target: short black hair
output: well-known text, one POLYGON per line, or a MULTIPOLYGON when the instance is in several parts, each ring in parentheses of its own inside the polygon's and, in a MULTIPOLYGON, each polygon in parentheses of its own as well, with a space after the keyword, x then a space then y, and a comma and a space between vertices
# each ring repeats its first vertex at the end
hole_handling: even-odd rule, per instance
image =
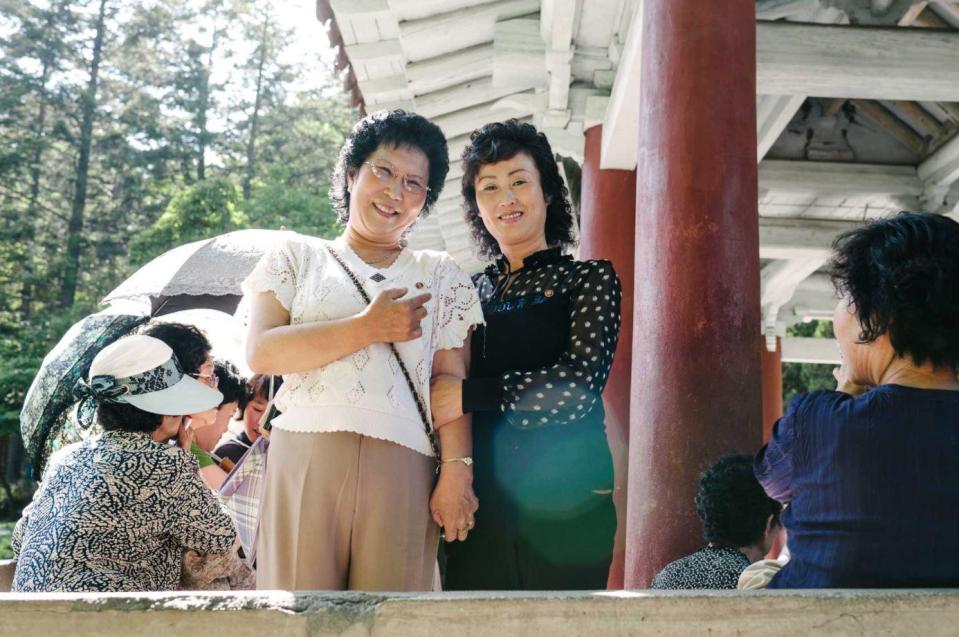
POLYGON ((870 343, 887 331, 897 356, 910 355, 918 366, 929 360, 935 367, 956 367, 959 362, 959 223, 947 217, 932 213, 903 211, 896 215, 875 221, 840 235, 834 243, 835 254, 829 268, 832 280, 840 296, 849 296, 862 329, 858 342, 870 343))
POLYGON ((511 119, 506 121, 487 124, 471 134, 469 143, 462 154, 464 172, 461 185, 465 218, 469 225, 473 239, 481 256, 487 258, 496 258, 502 254, 499 245, 486 228, 479 213, 474 182, 482 166, 510 159, 519 153, 526 153, 535 163, 540 176, 542 191, 547 201, 545 231, 547 245, 551 247, 567 247, 574 244, 574 218, 567 188, 559 172, 556 159, 546 136, 530 124, 511 119))
POLYGON ((100 402, 97 408, 97 421, 105 431, 118 431, 151 433, 160 427, 163 419, 163 415, 148 412, 127 403, 118 403, 100 402))
MULTIPOLYGON (((269 400, 270 381, 271 376, 266 374, 254 374, 249 380, 247 384, 248 394, 247 402, 258 399, 263 400, 269 400)), ((274 395, 278 392, 283 383, 283 376, 277 375, 272 377, 274 386, 274 395)), ((241 409, 241 414, 245 412, 245 404, 241 409)))
POLYGON ((703 534, 706 541, 717 547, 740 547, 752 545, 763 537, 769 516, 773 515, 777 524, 781 505, 768 496, 754 475, 753 466, 753 456, 748 454, 730 454, 722 457, 701 475, 698 491, 695 500, 697 513, 703 523, 703 534))
POLYGON ((193 325, 171 322, 158 322, 156 323, 148 324, 143 333, 160 340, 167 344, 173 351, 186 374, 197 374, 212 350, 210 342, 204 333, 193 325))
POLYGON ((329 195, 339 222, 345 225, 349 218, 350 194, 348 188, 348 178, 360 168, 377 148, 386 145, 419 149, 424 153, 429 163, 429 189, 420 216, 426 217, 442 190, 449 168, 449 154, 445 136, 438 126, 423 116, 397 109, 390 111, 378 111, 368 115, 356 123, 340 150, 338 160, 333 173, 329 195))
POLYGON ((216 359, 214 363, 214 372, 218 380, 218 389, 224 397, 219 406, 233 402, 237 402, 237 408, 242 411, 245 407, 249 395, 246 378, 241 375, 239 370, 232 362, 216 359))

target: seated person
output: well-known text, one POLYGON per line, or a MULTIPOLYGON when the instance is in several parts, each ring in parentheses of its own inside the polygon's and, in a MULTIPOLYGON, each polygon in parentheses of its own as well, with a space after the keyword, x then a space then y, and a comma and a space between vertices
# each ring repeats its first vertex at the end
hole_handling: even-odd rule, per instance
MULTIPOLYGON (((249 380, 249 398, 241 414, 243 422, 244 431, 218 446, 214 452, 219 458, 229 459, 236 464, 260 435, 259 424, 269 403, 270 381, 270 375, 256 374, 249 380)), ((284 383, 282 376, 274 376, 274 395, 284 383)))
POLYGON ((146 335, 124 337, 100 351, 92 362, 88 382, 81 381, 76 388, 82 402, 92 402, 103 433, 57 451, 48 463, 42 483, 15 528, 11 542, 17 562, 13 592, 71 592, 160 591, 178 588, 183 551, 190 548, 201 554, 229 552, 237 536, 231 518, 200 479, 194 459, 182 449, 188 444, 183 414, 202 411, 220 403, 223 395, 186 374, 168 344, 146 335), (178 445, 166 444, 176 438, 178 445))
POLYGON ((842 235, 836 241, 831 275, 841 298, 832 321, 842 358, 839 391, 820 391, 795 397, 775 427, 770 443, 760 451, 755 463, 756 476, 770 496, 787 505, 782 517, 792 558, 769 583, 769 588, 959 587, 959 430, 959 223, 938 214, 906 212, 865 225, 842 235))
POLYGON ((779 522, 780 505, 766 495, 753 474, 752 456, 747 454, 725 455, 702 474, 695 500, 698 515, 703 522, 703 533, 708 545, 697 552, 668 564, 652 581, 650 589, 735 589, 740 575, 750 564, 763 558, 771 548, 780 529, 779 522))
POLYGON ((192 417, 190 423, 190 429, 193 435, 191 451, 197 460, 204 480, 209 487, 217 490, 235 464, 230 460, 221 458, 212 452, 228 427, 230 421, 238 409, 245 407, 247 398, 246 379, 241 376, 236 366, 227 361, 216 360, 214 366, 215 387, 223 394, 223 400, 217 408, 192 417))

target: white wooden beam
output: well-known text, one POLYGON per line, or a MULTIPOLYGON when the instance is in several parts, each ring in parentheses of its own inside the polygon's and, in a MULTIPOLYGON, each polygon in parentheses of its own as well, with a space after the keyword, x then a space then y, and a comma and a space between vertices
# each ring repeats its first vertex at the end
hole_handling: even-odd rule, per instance
POLYGON ((409 21, 423 19, 438 14, 462 10, 488 3, 490 0, 387 0, 390 6, 399 21, 409 21))
POLYGON ((957 135, 920 164, 917 171, 920 179, 927 184, 942 186, 950 186, 959 180, 959 135, 957 135))
POLYGON ((924 192, 922 196, 922 205, 929 210, 949 214, 959 213, 959 198, 954 191, 959 183, 959 135, 957 135, 921 163, 918 168, 917 172, 924 185, 924 192))
POLYGON ((764 334, 766 338, 767 349, 775 352, 777 335, 782 337, 780 323, 780 311, 792 298, 801 282, 818 270, 829 258, 829 253, 819 254, 791 259, 774 261, 764 266, 761 272, 761 306, 764 334))
POLYGON ((540 36, 540 20, 523 18, 501 21, 495 25, 493 44, 495 53, 492 76, 494 84, 508 85, 527 84, 537 88, 547 88, 549 81, 545 59, 547 49, 540 36))
POLYGON ((637 0, 635 9, 622 50, 603 126, 600 161, 601 169, 621 169, 632 170, 636 165, 639 135, 639 118, 638 109, 640 93, 640 80, 643 32, 643 0, 637 0))
POLYGON ((760 236, 760 259, 784 259, 788 260, 819 259, 822 264, 829 258, 832 252, 832 243, 839 234, 859 227, 863 224, 853 222, 797 219, 765 218, 761 217, 759 226, 760 236))
POLYGON ((539 9, 539 0, 499 0, 460 10, 456 10, 422 19, 404 22, 399 25, 400 37, 408 60, 415 62, 451 53, 462 49, 493 41, 495 22, 535 14, 539 9))
POLYGON ((416 111, 425 117, 432 118, 468 108, 535 88, 528 85, 499 85, 493 82, 492 77, 485 77, 432 93, 415 96, 416 111))
POLYGON ((780 136, 801 106, 807 97, 800 95, 757 95, 757 161, 761 161, 780 136))
POLYGON ((493 75, 494 49, 490 42, 461 50, 445 55, 416 62, 409 63, 406 68, 406 74, 411 88, 416 95, 434 92, 466 82, 493 75))
POLYGON ((823 273, 815 273, 800 283, 790 301, 780 309, 778 328, 785 334, 785 328, 790 325, 813 319, 820 320, 831 320, 838 301, 835 291, 829 276, 823 273))
POLYGON ((838 365, 842 363, 839 349, 836 339, 804 337, 787 337, 782 338, 782 363, 808 363, 838 365))
POLYGON ((548 23, 544 20, 541 26, 541 33, 547 45, 545 61, 549 77, 549 108, 554 111, 566 109, 572 76, 573 38, 581 6, 580 0, 543 0, 542 9, 550 8, 548 23))
POLYGON ((338 25, 345 45, 349 46, 360 43, 367 43, 396 38, 398 34, 398 24, 386 0, 330 0, 331 9, 336 16, 338 25))
MULTIPOLYGON (((760 162, 772 146, 779 138, 793 117, 806 99, 806 95, 760 95, 757 99, 757 157, 760 162)), ((791 0, 785 3, 779 2, 779 10, 789 9, 788 16, 791 20, 810 23, 827 24, 847 24, 849 20, 847 15, 842 11, 833 7, 825 7, 817 0, 801 0, 797 3, 791 0)), ((768 1, 765 7, 767 11, 774 8, 768 1)), ((757 6, 757 18, 762 14, 759 6, 757 6)))
POLYGON ((902 196, 919 197, 923 191, 923 185, 914 167, 829 162, 779 160, 764 160, 759 165, 759 189, 791 193, 852 196, 869 195, 893 197, 902 196))
POLYGON ((959 101, 959 33, 941 30, 813 25, 781 22, 758 22, 757 27, 757 91, 762 94, 901 100, 959 101))
POLYGON ((483 103, 473 107, 445 115, 433 118, 434 122, 442 129, 448 139, 462 136, 467 137, 474 130, 490 122, 512 117, 521 118, 530 116, 535 112, 528 101, 519 99, 512 100, 508 97, 494 102, 483 103))
POLYGON ((398 39, 379 41, 345 46, 346 52, 357 79, 362 80, 375 79, 379 77, 402 74, 405 60, 401 44, 398 39))

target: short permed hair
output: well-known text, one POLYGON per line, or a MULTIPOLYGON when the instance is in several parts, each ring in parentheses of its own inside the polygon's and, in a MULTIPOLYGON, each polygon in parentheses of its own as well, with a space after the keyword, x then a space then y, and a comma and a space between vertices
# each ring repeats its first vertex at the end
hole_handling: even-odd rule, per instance
POLYGON ((755 476, 753 469, 753 456, 746 454, 730 454, 722 457, 701 475, 698 491, 695 500, 697 513, 703 523, 703 536, 706 541, 717 547, 745 547, 762 539, 768 519, 771 514, 777 523, 781 505, 767 495, 755 476))
POLYGON ((959 362, 959 223, 947 217, 931 213, 903 211, 894 216, 878 220, 840 235, 834 244, 835 255, 830 265, 830 273, 838 294, 850 298, 862 329, 858 342, 869 343, 888 331, 892 346, 898 356, 910 355, 918 366, 929 360, 935 367, 956 367, 959 362))
POLYGON ((193 325, 171 322, 159 322, 148 324, 143 333, 160 340, 167 344, 173 351, 186 374, 196 374, 209 356, 212 349, 210 342, 204 333, 193 325))
POLYGON ((237 408, 242 412, 246 405, 249 396, 246 378, 241 375, 238 369, 233 363, 223 360, 214 360, 214 372, 218 380, 218 390, 223 396, 220 407, 232 402, 237 402, 237 408))
POLYGON ((340 150, 337 163, 333 173, 329 195, 339 222, 345 225, 349 218, 350 193, 348 187, 348 176, 355 174, 377 148, 386 145, 419 149, 424 153, 429 163, 429 189, 420 217, 426 217, 442 190, 449 168, 449 154, 445 136, 438 126, 422 116, 401 110, 374 112, 361 119, 353 128, 340 150))
POLYGON ((545 232, 547 245, 551 247, 568 247, 575 243, 573 230, 574 218, 567 188, 559 172, 555 157, 546 136, 530 124, 511 119, 506 121, 487 124, 471 134, 469 143, 462 155, 464 173, 461 186, 465 218, 469 225, 473 239, 481 256, 490 259, 500 257, 502 253, 496 240, 487 230, 479 213, 474 182, 482 166, 510 159, 519 153, 525 153, 533 160, 539 173, 543 194, 547 201, 545 232))

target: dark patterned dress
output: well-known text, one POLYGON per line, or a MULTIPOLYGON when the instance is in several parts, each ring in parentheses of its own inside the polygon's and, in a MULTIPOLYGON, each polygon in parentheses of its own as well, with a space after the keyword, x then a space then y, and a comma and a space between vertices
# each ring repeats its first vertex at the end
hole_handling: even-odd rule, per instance
POLYGON ((12 590, 22 592, 125 592, 174 590, 179 587, 183 550, 191 549, 201 554, 220 553, 230 550, 237 536, 230 516, 200 478, 195 460, 177 447, 156 443, 145 433, 111 431, 63 449, 51 457, 42 483, 14 530, 12 541, 17 567, 12 590))
POLYGON ((619 334, 621 289, 619 281, 609 261, 575 261, 557 248, 542 251, 524 259, 524 267, 508 278, 504 260, 473 278, 481 299, 486 326, 478 328, 471 341, 471 376, 463 383, 463 409, 472 414, 474 473, 474 488, 480 503, 475 526, 465 543, 448 544, 445 587, 450 590, 545 590, 604 589, 608 575, 616 524, 612 500, 613 472, 601 395, 607 381, 619 334))
POLYGON ((735 547, 708 547, 670 563, 653 578, 650 588, 663 590, 676 589, 736 589, 740 575, 750 564, 749 559, 735 547))

